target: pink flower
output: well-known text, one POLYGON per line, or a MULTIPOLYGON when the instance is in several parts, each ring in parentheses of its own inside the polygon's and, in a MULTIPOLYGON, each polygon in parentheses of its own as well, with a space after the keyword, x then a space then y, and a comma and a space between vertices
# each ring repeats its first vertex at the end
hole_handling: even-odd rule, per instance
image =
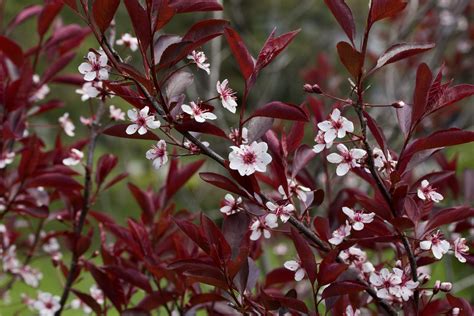
POLYGON ((228 86, 228 81, 226 78, 222 83, 219 81, 217 82, 216 87, 218 93, 220 97, 223 107, 230 111, 230 112, 235 113, 237 105, 236 101, 235 92, 229 87, 228 86))
POLYGON ((339 257, 346 263, 360 271, 362 273, 370 273, 374 271, 374 268, 371 262, 368 262, 366 253, 360 249, 354 246, 351 247, 340 252, 339 257))
POLYGON ((383 268, 379 273, 373 272, 370 276, 369 280, 371 284, 377 288, 377 296, 382 299, 392 299, 391 295, 398 296, 400 291, 400 286, 399 286, 402 282, 400 276, 390 272, 387 268, 383 268))
POLYGON ((308 197, 308 193, 311 192, 311 189, 307 187, 301 185, 296 182, 295 180, 291 179, 287 179, 289 194, 291 195, 288 197, 284 189, 281 185, 278 188, 278 192, 282 195, 284 199, 288 199, 295 194, 296 194, 297 198, 304 203, 307 201, 308 197))
POLYGON ((128 110, 127 114, 129 118, 134 124, 129 125, 126 130, 126 133, 130 135, 138 131, 138 134, 142 135, 146 133, 148 129, 155 129, 160 127, 161 125, 160 121, 155 119, 154 115, 148 115, 149 111, 149 107, 145 105, 139 112, 135 109, 128 110))
POLYGON ((442 256, 448 252, 450 248, 450 246, 449 242, 441 238, 443 237, 440 231, 438 229, 438 231, 430 236, 428 236, 427 240, 420 242, 420 248, 424 250, 430 250, 430 248, 432 252, 434 257, 438 260, 442 258, 442 256))
POLYGON ((231 215, 239 212, 243 209, 241 203, 242 205, 242 199, 243 198, 239 197, 236 199, 230 194, 226 194, 225 197, 224 204, 225 205, 220 208, 220 212, 227 215, 231 215))
POLYGON ((200 123, 206 122, 204 121, 206 120, 213 120, 217 119, 217 116, 211 112, 210 112, 206 109, 201 108, 201 107, 194 102, 190 102, 190 105, 184 104, 181 105, 181 109, 186 113, 190 115, 193 119, 200 123))
POLYGON ((345 175, 351 168, 360 167, 358 161, 366 155, 366 150, 354 148, 349 151, 347 147, 343 144, 338 144, 337 148, 340 153, 341 154, 333 153, 327 156, 327 159, 330 163, 339 164, 336 170, 336 174, 339 176, 345 175))
POLYGON ((457 238, 454 242, 454 252, 455 256, 460 262, 465 263, 466 261, 465 255, 466 257, 469 253, 469 248, 466 244, 466 239, 464 238, 457 238))
POLYGON ((232 170, 237 170, 241 176, 250 175, 256 171, 261 172, 266 172, 266 166, 272 161, 272 157, 267 153, 268 145, 264 142, 258 143, 254 141, 252 144, 248 145, 243 144, 238 147, 236 146, 231 146, 232 151, 229 155, 229 159, 230 163, 229 166, 232 170))
POLYGON ((39 316, 54 316, 55 312, 59 310, 60 308, 60 303, 59 305, 60 298, 57 296, 53 296, 52 294, 44 292, 39 292, 37 300, 33 303, 33 308, 39 311, 39 316))
POLYGON ((71 137, 75 136, 75 131, 74 133, 75 127, 75 126, 69 117, 69 113, 67 112, 66 111, 58 120, 60 125, 63 130, 64 130, 65 134, 71 137))
POLYGON ((330 119, 319 123, 317 125, 320 130, 324 132, 324 139, 326 143, 332 143, 336 138, 344 138, 347 132, 353 133, 354 129, 354 126, 352 122, 342 116, 339 109, 334 109, 330 115, 330 119))
POLYGON ((100 84, 102 85, 102 82, 85 82, 81 88, 82 89, 76 89, 75 92, 81 95, 81 99, 82 101, 86 101, 92 98, 96 98, 100 93, 100 92, 97 85, 100 84))
POLYGON ((101 305, 104 303, 104 295, 101 289, 99 289, 95 284, 93 285, 92 285, 89 291, 91 295, 92 298, 95 299, 98 304, 101 305))
POLYGON ((88 126, 88 127, 92 126, 93 122, 94 124, 95 116, 90 117, 86 117, 80 116, 80 121, 84 126, 88 126))
POLYGON ((15 153, 13 152, 5 152, 7 151, 0 153, 0 169, 2 169, 13 162, 15 155, 15 153))
POLYGON ((39 270, 29 267, 31 266, 26 265, 19 269, 18 273, 26 284, 30 286, 35 288, 38 287, 39 283, 43 276, 42 274, 39 270))
POLYGON ((325 134, 324 132, 320 130, 315 138, 316 145, 313 146, 313 150, 315 153, 319 153, 325 149, 329 149, 332 145, 334 143, 330 142, 326 142, 325 139, 325 134))
POLYGON ((36 91, 34 91, 34 94, 28 99, 33 102, 42 100, 49 94, 50 90, 50 88, 45 84, 38 86, 38 85, 40 82, 40 78, 36 73, 32 78, 33 83, 37 84, 36 85, 36 91))
POLYGON ((67 158, 63 159, 63 164, 67 166, 73 166, 79 164, 82 159, 84 155, 83 152, 75 148, 72 148, 69 153, 67 158))
POLYGON ((385 155, 383 151, 379 148, 374 148, 372 153, 374 161, 374 164, 378 171, 383 172, 391 173, 395 168, 397 164, 397 161, 392 159, 390 152, 387 149, 387 155, 385 155))
POLYGON ((270 201, 266 203, 266 207, 272 212, 278 216, 283 223, 286 223, 291 216, 292 212, 293 214, 295 210, 295 208, 292 204, 282 205, 275 204, 270 201))
POLYGON ((294 277, 295 281, 300 281, 304 278, 305 274, 305 271, 301 266, 300 262, 295 260, 289 260, 284 263, 284 267, 289 270, 292 271, 296 272, 295 273, 294 277))
POLYGON ((415 289, 418 287, 419 283, 418 281, 416 282, 413 281, 406 271, 402 270, 398 268, 394 268, 393 271, 394 274, 399 277, 401 281, 399 285, 399 290, 396 296, 401 298, 405 301, 408 301, 413 294, 415 289))
MULTIPOLYGON (((231 141, 235 143, 237 143, 239 134, 239 129, 237 128, 232 128, 231 131, 228 136, 231 141)), ((244 127, 242 128, 242 132, 241 143, 243 144, 247 144, 248 142, 248 129, 244 127)))
POLYGON ((135 51, 138 49, 138 40, 137 38, 132 36, 128 33, 123 33, 120 39, 116 40, 116 44, 120 46, 124 46, 130 48, 130 50, 134 52, 135 51))
POLYGON ((355 309, 355 311, 351 305, 348 305, 346 308, 345 313, 344 311, 343 316, 360 316, 361 314, 360 310, 359 309, 355 309))
POLYGON ((121 121, 125 120, 125 112, 123 112, 120 108, 116 108, 114 105, 110 105, 109 108, 109 116, 112 120, 117 121, 121 121))
POLYGON ((101 52, 97 60, 97 55, 93 52, 88 52, 87 57, 88 61, 81 63, 78 69, 80 73, 84 75, 84 81, 94 81, 95 79, 102 80, 108 80, 109 76, 107 62, 108 64, 108 59, 107 55, 103 52, 101 52))
POLYGON ((349 236, 351 231, 351 227, 347 221, 346 222, 346 223, 342 225, 332 233, 332 238, 328 239, 329 243, 330 243, 337 246, 337 245, 341 244, 345 237, 349 236))
POLYGON ((250 229, 252 232, 250 236, 250 239, 254 241, 259 240, 261 236, 263 233, 264 238, 269 239, 271 236, 271 229, 278 227, 277 220, 277 216, 274 214, 267 214, 264 218, 263 220, 260 218, 255 219, 253 223, 251 224, 250 229))
POLYGON ((203 51, 197 51, 193 50, 190 55, 187 56, 188 59, 192 60, 197 66, 199 68, 205 71, 209 76, 210 72, 210 64, 205 62, 207 59, 203 51))
POLYGON ((432 201, 436 203, 440 202, 444 197, 429 185, 429 183, 427 180, 423 180, 420 187, 418 188, 417 193, 418 196, 421 200, 432 201))
POLYGON ((166 142, 163 140, 159 140, 156 145, 153 145, 151 149, 149 149, 146 153, 146 158, 149 160, 153 160, 153 166, 156 168, 154 169, 158 169, 162 166, 167 163, 168 159, 168 157, 166 149, 166 142))
POLYGON ((361 231, 364 227, 364 224, 367 224, 372 222, 375 216, 375 213, 371 213, 365 214, 360 210, 355 211, 352 209, 347 207, 343 207, 342 209, 345 214, 347 215, 350 220, 352 224, 352 228, 357 231, 361 231))

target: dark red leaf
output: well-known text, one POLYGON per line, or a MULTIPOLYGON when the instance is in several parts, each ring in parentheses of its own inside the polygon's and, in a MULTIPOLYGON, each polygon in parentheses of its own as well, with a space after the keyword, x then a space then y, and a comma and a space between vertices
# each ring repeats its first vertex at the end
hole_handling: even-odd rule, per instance
POLYGON ((371 0, 371 6, 368 19, 369 27, 375 22, 383 19, 395 16, 405 8, 408 2, 401 0, 371 0))
POLYGON ((415 126, 425 113, 428 100, 428 94, 431 86, 432 80, 432 73, 428 66, 424 63, 419 65, 417 71, 416 80, 416 84, 414 92, 412 113, 411 122, 412 128, 415 126))
POLYGON ((245 191, 241 190, 233 181, 222 175, 210 172, 201 172, 203 173, 199 173, 199 175, 203 181, 207 182, 217 187, 222 189, 236 194, 240 196, 246 196, 246 195, 245 191))
POLYGON ((170 5, 169 0, 154 0, 152 3, 152 14, 156 14, 152 18, 152 26, 154 26, 154 32, 156 32, 165 26, 174 16, 176 12, 175 8, 170 5))
POLYGON ((71 290, 81 301, 92 309, 95 313, 99 315, 102 314, 102 310, 101 307, 94 298, 93 298, 88 294, 78 291, 74 289, 71 289, 71 290))
POLYGON ((24 8, 10 21, 6 29, 6 34, 10 33, 14 28, 24 22, 30 18, 40 14, 43 8, 41 5, 32 5, 24 8))
POLYGON ((382 130, 378 125, 374 119, 372 118, 368 112, 364 111, 363 114, 367 121, 367 126, 368 124, 369 129, 377 142, 377 143, 381 149, 385 151, 386 145, 386 141, 385 136, 382 130))
POLYGON ((325 4, 327 5, 338 22, 350 40, 352 42, 353 42, 356 30, 355 29, 355 25, 353 16, 351 11, 349 7, 344 0, 324 0, 325 4))
POLYGON ((452 308, 457 307, 461 310, 460 311, 459 316, 469 316, 473 315, 473 313, 472 308, 470 304, 466 299, 458 297, 456 297, 450 294, 446 294, 446 297, 448 301, 452 308))
POLYGON ((245 80, 246 80, 251 76, 253 72, 255 67, 253 58, 249 52, 246 46, 242 40, 237 32, 230 28, 226 28, 224 33, 233 55, 239 65, 241 73, 245 80))
POLYGON ((370 72, 373 72, 381 68, 386 65, 424 52, 429 50, 435 47, 434 43, 421 44, 419 43, 401 43, 392 46, 388 49, 379 57, 375 66, 370 72))
POLYGON ((296 249, 301 262, 302 267, 304 268, 308 277, 313 285, 315 281, 317 276, 317 267, 315 257, 308 243, 300 234, 296 229, 292 227, 291 231, 291 235, 296 249))
POLYGON ((294 178, 302 169, 308 165, 308 164, 316 155, 312 148, 305 144, 302 144, 296 151, 293 159, 292 170, 292 178, 294 178))
POLYGON ((94 20, 102 34, 105 32, 109 26, 117 10, 121 0, 95 0, 92 8, 92 12, 94 20))
POLYGON ((147 13, 138 0, 124 0, 125 5, 130 16, 135 33, 143 50, 146 51, 148 47, 151 43, 152 38, 150 21, 147 13))
POLYGON ((134 269, 117 266, 105 266, 106 271, 113 273, 116 277, 122 279, 127 282, 149 293, 153 292, 149 282, 148 277, 139 271, 134 269))
POLYGON ((41 85, 50 81, 53 77, 67 66, 74 58, 76 54, 75 52, 69 52, 63 55, 51 65, 47 68, 42 77, 40 85, 41 85))
POLYGON ((322 298, 325 299, 329 297, 336 296, 341 296, 349 294, 353 294, 357 293, 366 289, 367 288, 363 285, 359 283, 352 281, 340 281, 342 282, 338 282, 331 284, 326 288, 324 290, 322 294, 322 298))
POLYGON ((141 309, 146 311, 150 311, 155 309, 165 304, 174 299, 174 297, 173 293, 160 291, 159 292, 155 292, 147 295, 136 307, 136 308, 141 309))
POLYGON ((170 0, 169 2, 171 7, 175 8, 178 13, 196 12, 203 11, 220 11, 224 9, 222 7, 217 0, 195 0, 191 1, 187 0, 170 0))
POLYGON ((156 208, 153 199, 152 193, 147 191, 142 190, 138 187, 132 183, 128 183, 128 187, 143 212, 143 214, 147 220, 151 221, 154 215, 156 208))
POLYGON ((445 91, 439 102, 439 104, 438 108, 441 108, 455 103, 467 97, 474 95, 474 85, 468 84, 461 84, 449 88, 445 91))
POLYGON ((122 311, 122 306, 125 302, 124 293, 122 288, 120 284, 116 278, 112 278, 106 273, 101 269, 98 268, 92 264, 88 264, 88 268, 97 284, 104 293, 104 294, 112 303, 118 311, 122 311))
POLYGON ((6 55, 7 59, 8 58, 18 67, 22 66, 24 59, 24 55, 22 50, 20 46, 19 45, 8 38, 0 35, 0 52, 6 55))
POLYGON ((350 44, 346 42, 339 42, 337 45, 337 49, 339 57, 341 61, 346 68, 353 77, 353 78, 357 78, 361 74, 362 68, 363 58, 360 52, 359 52, 350 44))
POLYGON ((117 165, 118 161, 117 157, 111 154, 105 154, 100 157, 100 158, 97 164, 96 178, 96 183, 100 186, 107 176, 113 169, 117 165))
POLYGON ((277 101, 273 101, 255 110, 251 117, 267 117, 283 119, 288 120, 309 122, 309 118, 307 114, 302 108, 298 106, 293 104, 277 101))
POLYGON ((169 200, 194 174, 201 168, 205 161, 204 158, 203 160, 199 160, 181 167, 174 170, 169 169, 169 173, 167 178, 166 189, 166 199, 169 200))
POLYGON ((297 30, 290 32, 286 33, 277 37, 274 37, 275 30, 273 30, 265 43, 258 56, 256 61, 255 72, 259 73, 258 72, 265 67, 283 51, 290 43, 299 32, 301 30, 297 30))
POLYGON ((154 140, 158 141, 160 138, 155 134, 149 130, 148 129, 146 133, 142 135, 141 135, 137 133, 130 135, 125 132, 127 127, 130 124, 117 124, 108 128, 103 131, 103 134, 116 137, 133 139, 150 140, 154 140))
POLYGON ((439 211, 434 214, 432 218, 428 220, 428 222, 424 230, 426 234, 430 232, 435 229, 441 226, 463 220, 474 216, 474 209, 467 206, 461 206, 459 207, 444 209, 439 211))
POLYGON ((51 1, 48 1, 44 6, 38 18, 37 31, 40 37, 43 37, 49 28, 52 22, 57 15, 61 9, 63 5, 63 2, 59 0, 55 0, 51 1))
POLYGON ((52 174, 51 172, 46 174, 38 175, 31 179, 28 183, 28 187, 33 187, 42 186, 55 188, 59 191, 77 191, 82 189, 83 187, 79 182, 68 176, 62 174, 56 173, 52 174))
POLYGON ((213 293, 205 293, 203 294, 196 294, 191 297, 188 304, 192 307, 198 305, 207 303, 212 302, 226 301, 228 299, 226 299, 220 295, 213 293))
POLYGON ((183 132, 195 132, 205 134, 213 135, 219 137, 225 138, 227 139, 228 138, 226 133, 221 129, 217 126, 211 123, 207 122, 200 123, 193 120, 189 120, 179 124, 175 125, 175 127, 178 131, 183 132))
POLYGON ((279 268, 277 268, 267 273, 265 280, 265 284, 264 287, 267 288, 275 284, 286 284, 294 281, 294 272, 287 269, 283 267, 279 268))

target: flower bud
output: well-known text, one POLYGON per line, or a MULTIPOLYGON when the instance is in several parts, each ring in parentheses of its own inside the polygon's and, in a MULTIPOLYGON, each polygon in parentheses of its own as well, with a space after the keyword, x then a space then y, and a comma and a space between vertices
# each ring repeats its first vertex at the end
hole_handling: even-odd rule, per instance
POLYGON ((305 92, 307 93, 311 93, 320 94, 322 93, 322 91, 317 83, 312 85, 307 83, 303 86, 305 92))
POLYGON ((436 280, 436 281, 433 288, 433 294, 435 294, 439 292, 440 290, 441 285, 441 281, 440 280, 436 280))
POLYGON ((460 308, 456 307, 452 309, 452 315, 455 316, 456 316, 460 314, 460 308))
POLYGON ((451 282, 441 282, 440 289, 440 290, 444 292, 447 292, 451 291, 451 290, 453 286, 451 282))
POLYGON ((400 100, 400 101, 395 102, 391 104, 392 107, 397 108, 401 108, 405 107, 406 103, 405 105, 405 102, 400 100))

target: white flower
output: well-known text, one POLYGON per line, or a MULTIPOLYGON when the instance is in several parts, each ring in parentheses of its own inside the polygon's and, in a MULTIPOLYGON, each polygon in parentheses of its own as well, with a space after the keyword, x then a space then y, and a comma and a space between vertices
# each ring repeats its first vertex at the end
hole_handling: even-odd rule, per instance
POLYGON ((398 296, 400 291, 400 286, 399 286, 402 282, 400 276, 390 272, 387 268, 383 268, 379 273, 373 272, 370 276, 369 280, 371 284, 377 288, 377 296, 382 299, 391 299, 391 295, 398 296))
POLYGON ((429 185, 429 183, 427 180, 423 180, 420 187, 418 188, 417 193, 418 197, 422 200, 432 201, 436 203, 440 202, 444 197, 429 185))
POLYGON ((233 170, 237 170, 241 176, 250 175, 256 171, 261 172, 266 172, 266 166, 272 161, 272 157, 267 153, 268 145, 264 142, 258 143, 254 141, 252 144, 248 145, 243 144, 238 147, 236 146, 231 146, 232 151, 229 155, 229 159, 230 163, 229 167, 233 170))
POLYGON ((80 73, 84 75, 84 81, 94 81, 95 79, 102 80, 108 80, 109 76, 107 62, 108 64, 108 58, 105 52, 101 52, 97 60, 97 55, 93 52, 88 52, 87 57, 88 61, 81 63, 78 69, 80 73))
POLYGON ((90 314, 92 311, 92 309, 87 305, 80 300, 81 299, 76 298, 71 301, 71 308, 74 309, 82 309, 85 314, 90 314))
POLYGON ((430 250, 430 248, 432 252, 434 257, 438 260, 442 258, 442 256, 448 252, 450 248, 450 246, 449 242, 441 238, 443 237, 440 231, 438 229, 438 231, 430 236, 427 237, 427 240, 420 242, 420 248, 424 250, 430 250))
POLYGON ((355 211, 352 209, 347 207, 343 207, 342 209, 343 211, 347 216, 352 224, 352 228, 357 231, 360 231, 364 228, 364 224, 367 224, 372 222, 375 216, 375 213, 371 213, 365 214, 360 210, 355 211))
POLYGON ((296 194, 297 198, 304 203, 307 201, 307 196, 308 192, 311 192, 311 189, 307 187, 301 185, 296 182, 295 180, 291 179, 287 179, 289 194, 291 195, 288 197, 284 189, 281 185, 278 188, 278 192, 282 195, 284 199, 288 199, 295 194, 296 194))
POLYGON ((98 288, 95 284, 91 286, 90 291, 91 297, 96 300, 96 302, 100 305, 102 305, 104 302, 104 295, 101 289, 98 288))
POLYGON ((54 313, 60 309, 60 306, 59 302, 60 300, 59 296, 53 296, 52 294, 45 292, 40 292, 37 299, 33 304, 33 308, 39 311, 39 316, 54 316, 54 313))
POLYGON ((87 126, 91 127, 94 122, 95 118, 95 116, 90 117, 86 117, 80 116, 80 122, 85 126, 87 126))
POLYGON ((324 132, 324 137, 325 143, 332 143, 336 138, 336 137, 340 138, 344 138, 347 132, 353 133, 354 127, 353 123, 341 115, 339 109, 334 109, 330 115, 330 119, 319 123, 317 125, 320 130, 324 132))
POLYGON ((345 175, 351 168, 360 167, 358 161, 366 155, 366 150, 354 148, 349 151, 347 147, 343 144, 338 144, 337 148, 340 154, 332 153, 326 157, 330 163, 339 164, 336 170, 336 174, 339 176, 345 175))
MULTIPOLYGON (((183 144, 183 146, 189 150, 192 154, 198 154, 201 152, 201 148, 199 147, 195 144, 188 140, 185 140, 183 144)), ((203 141, 200 143, 206 147, 209 147, 209 142, 203 141)))
POLYGON ((332 233, 332 238, 328 239, 329 243, 330 243, 334 245, 339 245, 343 241, 345 237, 349 236, 351 231, 351 227, 347 221, 346 222, 346 223, 342 225, 332 233))
POLYGON ((36 288, 39 284, 39 280, 41 280, 43 276, 41 272, 39 270, 29 267, 31 266, 26 265, 21 268, 18 272, 18 273, 26 284, 32 287, 36 288))
POLYGON ((67 166, 73 166, 79 164, 82 159, 84 155, 81 151, 75 148, 72 148, 69 153, 67 158, 63 159, 63 164, 67 166))
POLYGON ((396 276, 400 277, 401 281, 399 285, 399 290, 396 296, 401 298, 405 301, 408 301, 413 294, 415 289, 418 287, 419 283, 420 282, 416 282, 412 281, 410 276, 404 271, 398 268, 394 268, 393 271, 396 276))
POLYGON ((181 105, 181 109, 186 113, 190 115, 193 119, 200 123, 206 122, 204 121, 206 120, 213 120, 217 119, 217 116, 211 112, 210 112, 206 109, 201 108, 201 107, 194 102, 190 102, 190 105, 184 104, 181 105))
POLYGON ((466 244, 466 239, 464 238, 457 238, 454 242, 454 252, 455 256, 460 262, 465 263, 466 261, 465 255, 466 257, 469 253, 469 248, 466 244))
MULTIPOLYGON (((39 101, 44 99, 50 91, 50 88, 45 84, 44 84, 39 87, 37 87, 37 89, 34 93, 30 98, 29 100, 33 102, 35 101, 39 101)), ((33 75, 32 79, 35 84, 39 84, 40 80, 40 77, 36 74, 34 75, 33 75)))
POLYGON ((100 93, 100 90, 97 88, 101 88, 102 84, 102 82, 85 82, 81 88, 82 89, 76 89, 75 91, 76 93, 81 95, 81 99, 82 101, 86 101, 92 98, 96 98, 100 93))
POLYGON ((168 157, 166 149, 166 142, 163 140, 159 140, 156 145, 153 145, 151 149, 149 149, 146 153, 146 158, 149 160, 153 160, 153 166, 156 168, 154 169, 158 169, 162 166, 167 163, 168 159, 168 157))
POLYGON ((277 216, 274 214, 267 214, 263 220, 260 218, 255 219, 253 223, 251 224, 250 229, 252 232, 250 236, 250 239, 255 241, 259 239, 263 233, 264 238, 268 239, 272 236, 271 235, 270 229, 278 227, 277 220, 277 216))
POLYGON ((220 212, 227 215, 231 215, 239 212, 244 209, 241 206, 242 202, 242 198, 240 197, 239 196, 236 200, 231 194, 227 193, 225 196, 224 204, 225 205, 220 208, 220 212))
MULTIPOLYGON (((228 136, 231 141, 237 144, 238 143, 239 133, 239 129, 237 128, 232 128, 228 136)), ((247 144, 248 142, 248 130, 246 127, 242 127, 242 131, 241 142, 243 144, 247 144)))
POLYGON ((305 270, 301 267, 300 262, 299 262, 295 260, 289 260, 284 263, 284 267, 289 270, 291 271, 295 271, 295 273, 294 277, 295 281, 300 281, 304 278, 305 274, 305 270))
POLYGON ((53 254, 57 253, 60 249, 60 246, 58 241, 57 238, 53 237, 46 240, 48 241, 44 243, 42 247, 43 251, 44 251, 49 254, 53 254))
POLYGON ((13 152, 2 152, 0 155, 0 169, 2 169, 13 162, 15 155, 15 153, 13 152))
POLYGON ((58 120, 60 125, 63 130, 64 130, 65 134, 71 137, 75 136, 75 131, 74 133, 75 127, 75 126, 69 117, 69 113, 67 112, 66 111, 58 120))
POLYGON ((210 64, 205 62, 207 59, 203 51, 197 51, 193 50, 190 55, 187 56, 188 59, 192 60, 197 66, 199 68, 205 71, 206 71, 207 74, 210 75, 210 64))
POLYGON ((392 159, 390 152, 387 149, 387 155, 385 155, 383 151, 379 148, 374 148, 372 152, 375 167, 381 172, 386 171, 384 172, 390 173, 394 170, 397 164, 397 161, 392 159))
POLYGON ((277 205, 269 201, 266 203, 266 207, 272 212, 278 216, 283 223, 286 223, 291 216, 291 214, 295 211, 295 207, 291 204, 283 205, 277 205))
POLYGON ((349 264, 358 270, 363 273, 370 273, 374 271, 374 267, 372 263, 367 261, 367 256, 365 252, 358 248, 353 246, 340 252, 339 256, 344 262, 349 264))
POLYGON ((125 112, 123 112, 120 108, 116 108, 114 105, 110 105, 109 108, 109 116, 112 120, 117 121, 121 121, 125 120, 125 112))
POLYGON ((345 313, 344 311, 343 316, 360 316, 361 314, 360 310, 359 309, 355 309, 355 311, 351 305, 348 305, 346 308, 345 313))
POLYGON ((328 149, 331 147, 333 143, 331 142, 326 142, 324 138, 325 133, 322 131, 318 131, 318 133, 315 138, 316 145, 313 146, 313 150, 315 153, 319 153, 325 149, 325 148, 328 149))
POLYGON ((160 121, 155 119, 154 115, 148 115, 149 111, 149 107, 145 105, 139 112, 135 109, 127 110, 127 114, 129 118, 134 124, 129 125, 126 130, 126 133, 129 135, 133 134, 138 131, 138 134, 142 135, 146 133, 148 129, 155 129, 160 127, 161 125, 160 121))
POLYGON ((1 254, 2 263, 3 269, 3 271, 8 272, 10 272, 14 274, 18 273, 20 268, 20 262, 17 258, 16 253, 16 246, 12 245, 5 251, 3 250, 1 254))
POLYGON ((236 101, 235 92, 229 87, 228 86, 228 81, 226 78, 222 83, 219 81, 217 82, 216 87, 218 93, 220 97, 223 107, 230 111, 230 112, 235 113, 237 105, 236 101))
POLYGON ((128 33, 123 33, 120 39, 116 40, 116 44, 120 46, 124 46, 130 48, 131 51, 136 51, 138 48, 138 39, 132 36, 128 33))

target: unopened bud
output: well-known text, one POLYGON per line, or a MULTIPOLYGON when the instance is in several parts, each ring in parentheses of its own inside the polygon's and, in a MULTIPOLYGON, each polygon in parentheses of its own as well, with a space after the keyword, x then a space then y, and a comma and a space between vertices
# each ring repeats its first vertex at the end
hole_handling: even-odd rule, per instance
POLYGON ((444 292, 447 292, 451 291, 451 290, 453 286, 451 282, 441 282, 440 289, 440 290, 444 292))
POLYGON ((460 313, 460 308, 456 307, 455 306, 452 310, 452 315, 455 316, 459 315, 460 313))
POLYGON ((398 101, 391 104, 391 106, 395 108, 402 108, 406 106, 405 102, 403 101, 398 101))
POLYGON ((321 94, 322 92, 318 84, 312 84, 314 85, 308 84, 304 84, 303 88, 306 93, 310 93, 321 94))
POLYGON ((433 294, 435 294, 439 292, 441 286, 441 282, 440 280, 436 280, 436 281, 433 288, 433 294))

